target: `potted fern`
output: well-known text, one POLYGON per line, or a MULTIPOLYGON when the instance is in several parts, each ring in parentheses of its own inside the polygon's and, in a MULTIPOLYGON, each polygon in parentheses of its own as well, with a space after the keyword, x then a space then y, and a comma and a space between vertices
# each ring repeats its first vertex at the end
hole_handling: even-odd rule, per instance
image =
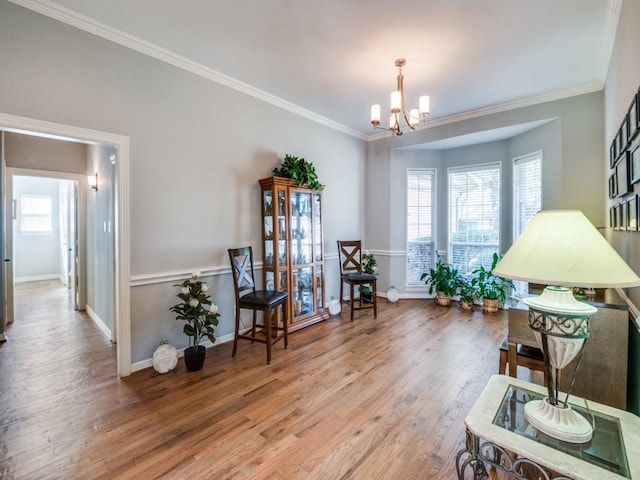
POLYGON ((194 272, 190 278, 175 286, 181 287, 178 296, 181 301, 169 309, 176 314, 176 320, 185 321, 183 332, 189 339, 189 346, 184 351, 184 361, 188 371, 196 371, 201 369, 204 363, 206 352, 205 346, 200 345, 200 340, 206 337, 214 344, 216 340, 214 333, 217 326, 219 317, 218 308, 210 299, 210 295, 207 294, 208 285, 200 280, 200 272, 194 272))
POLYGON ((429 288, 429 295, 436 291, 436 304, 449 307, 451 295, 455 295, 458 285, 458 271, 452 265, 443 262, 438 253, 437 258, 436 266, 428 271, 422 274, 421 278, 429 288))
POLYGON ((499 307, 505 304, 509 291, 514 288, 513 281, 494 275, 493 271, 497 264, 499 259, 498 254, 494 253, 491 267, 488 269, 481 265, 472 271, 473 276, 472 284, 477 290, 478 294, 483 300, 483 311, 489 313, 496 313, 499 307))
POLYGON ((476 297, 476 290, 472 284, 470 279, 463 276, 459 276, 458 280, 457 291, 459 296, 460 304, 461 309, 466 310, 472 310, 474 302, 476 297))

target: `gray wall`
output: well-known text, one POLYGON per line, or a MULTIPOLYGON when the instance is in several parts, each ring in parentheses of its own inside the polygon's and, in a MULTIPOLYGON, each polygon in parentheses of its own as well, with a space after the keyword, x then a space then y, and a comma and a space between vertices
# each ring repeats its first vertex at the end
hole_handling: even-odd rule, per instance
POLYGON ((17 218, 13 222, 13 231, 14 253, 13 259, 14 267, 13 273, 15 281, 35 280, 39 277, 62 277, 61 258, 62 249, 59 216, 59 180, 48 178, 21 176, 14 176, 13 189, 13 197, 17 202, 17 218), (52 203, 52 233, 23 233, 20 228, 21 194, 38 195, 45 195, 51 197, 52 203))
POLYGON ((405 289, 406 199, 404 184, 407 168, 437 167, 436 249, 447 250, 447 167, 497 162, 502 163, 502 212, 501 251, 505 252, 512 243, 512 159, 541 149, 543 153, 543 207, 548 209, 577 208, 583 211, 596 226, 603 226, 605 218, 602 206, 602 199, 604 195, 602 153, 604 147, 603 134, 603 93, 597 92, 439 126, 397 137, 387 137, 371 142, 368 148, 366 194, 367 211, 366 236, 369 248, 378 252, 380 268, 379 290, 383 291, 392 284, 402 293, 417 293, 405 289), (532 130, 505 140, 443 150, 411 150, 417 148, 429 148, 427 144, 440 140, 530 122, 546 122, 532 130))
POLYGON ((84 174, 86 170, 86 145, 78 143, 9 132, 5 132, 5 154, 7 166, 57 172, 84 174))
MULTIPOLYGON (((608 147, 615 135, 634 95, 640 84, 640 58, 636 50, 640 42, 640 30, 637 25, 640 14, 640 0, 625 0, 623 3, 611 60, 609 67, 604 95, 605 111, 605 150, 603 154, 603 164, 607 174, 601 181, 605 184, 608 177, 608 147)), ((640 287, 624 289, 631 303, 631 312, 636 316, 635 323, 630 324, 628 386, 628 409, 636 414, 640 414, 640 318, 638 314, 640 307, 640 287)), ((607 236, 620 255, 626 260, 636 273, 640 273, 640 233, 617 231, 607 228, 607 236)), ((605 198, 603 208, 606 212, 614 202, 605 198)), ((640 193, 640 184, 635 184, 634 194, 640 193)), ((636 137, 637 142, 640 137, 636 137)))
MULTIPOLYGON (((327 298, 338 295, 336 240, 363 235, 365 142, 213 82, 60 23, 10 3, 0 0, 0 65, 0 112, 13 114, 130 136, 130 201, 131 273, 132 361, 148 360, 161 340, 167 339, 179 348, 188 344, 168 308, 175 302, 175 281, 160 281, 167 276, 198 270, 217 270, 228 267, 227 248, 253 244, 261 257, 258 179, 268 176, 285 153, 301 156, 314 163, 321 182, 325 184, 324 199, 325 252, 331 256, 326 271, 327 298)), ((221 306, 220 335, 232 333, 233 297, 230 277, 225 274, 211 279, 213 300, 221 306)))
POLYGON ((113 281, 112 274, 115 270, 113 254, 113 226, 114 222, 112 208, 113 202, 114 174, 111 159, 116 153, 114 147, 90 145, 87 150, 86 175, 98 174, 98 190, 89 189, 87 197, 87 206, 86 210, 87 220, 86 264, 87 272, 86 282, 87 288, 87 305, 110 332, 113 340, 113 281))

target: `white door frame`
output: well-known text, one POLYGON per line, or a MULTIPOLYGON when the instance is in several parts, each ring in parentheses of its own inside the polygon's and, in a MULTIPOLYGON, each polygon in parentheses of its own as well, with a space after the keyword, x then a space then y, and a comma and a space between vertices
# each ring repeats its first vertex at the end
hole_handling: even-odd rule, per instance
POLYGON ((115 187, 114 207, 115 247, 115 302, 116 306, 114 322, 116 334, 117 372, 120 377, 131 375, 131 329, 130 306, 130 240, 129 217, 129 137, 121 135, 8 114, 0 112, 0 129, 20 133, 36 133, 53 138, 93 144, 102 144, 113 145, 117 152, 114 183, 115 187))
MULTIPOLYGON (((6 199, 9 200, 5 206, 5 218, 11 220, 13 205, 10 201, 13 197, 13 182, 15 176, 40 177, 74 181, 78 183, 79 191, 77 205, 79 245, 76 253, 79 257, 80 268, 77 274, 79 278, 77 292, 74 286, 74 306, 81 310, 85 310, 86 287, 86 199, 88 184, 84 175, 68 173, 12 167, 6 167, 6 199), (81 301, 77 302, 78 297, 81 301)), ((10 258, 10 266, 15 266, 13 251, 13 228, 7 228, 4 233, 5 237, 5 248, 8 255, 4 258, 10 258)), ((13 292, 14 269, 12 267, 7 278, 7 285, 8 295, 12 298, 13 292)))

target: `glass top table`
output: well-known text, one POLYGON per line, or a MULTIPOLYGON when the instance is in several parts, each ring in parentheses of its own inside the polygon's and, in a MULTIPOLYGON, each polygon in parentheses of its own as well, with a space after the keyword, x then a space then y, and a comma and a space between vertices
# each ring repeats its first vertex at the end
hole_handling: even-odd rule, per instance
POLYGON ((493 375, 465 420, 467 435, 466 449, 459 452, 456 461, 458 478, 466 478, 465 469, 472 470, 487 465, 513 474, 517 478, 528 478, 517 473, 525 462, 542 473, 539 478, 585 480, 621 480, 625 479, 640 480, 640 418, 628 412, 594 402, 588 400, 588 411, 583 399, 571 396, 569 400, 573 408, 590 420, 594 416, 595 428, 593 439, 588 443, 579 445, 563 442, 544 435, 528 424, 524 414, 524 404, 531 399, 545 398, 547 391, 545 387, 502 375, 493 375))

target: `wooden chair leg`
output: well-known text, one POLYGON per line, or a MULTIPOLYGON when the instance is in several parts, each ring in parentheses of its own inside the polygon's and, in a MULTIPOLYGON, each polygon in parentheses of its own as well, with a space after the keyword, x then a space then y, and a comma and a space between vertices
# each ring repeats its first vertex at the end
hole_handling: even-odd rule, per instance
POLYGON ((377 319, 377 290, 376 281, 374 281, 371 286, 372 286, 372 295, 373 305, 374 315, 374 319, 377 319))
POLYGON ((339 297, 341 309, 340 315, 342 313, 343 297, 343 289, 344 283, 341 277, 340 286, 340 299, 339 297))
POLYGON ((499 355, 499 374, 504 375, 506 371, 507 356, 507 352, 502 350, 500 350, 499 355))
POLYGON ((232 357, 236 356, 237 348, 239 331, 240 317, 240 309, 238 305, 236 305, 236 312, 235 327, 234 344, 233 342, 232 357))
POLYGON ((350 288, 350 320, 353 321, 354 319, 354 305, 354 285, 355 284, 351 283, 349 284, 350 288))
MULTIPOLYGON (((252 325, 252 337, 255 338, 256 334, 256 327, 257 315, 257 311, 255 310, 253 310, 252 325)), ((253 338, 251 341, 252 345, 253 343, 253 338)))
POLYGON ((288 299, 282 303, 280 307, 283 311, 283 320, 284 342, 284 346, 286 350, 288 347, 288 327, 287 323, 288 307, 288 299))
POLYGON ((267 359, 267 363, 271 365, 271 349, 272 345, 271 330, 272 325, 271 312, 271 308, 267 308, 264 312, 265 318, 264 320, 266 332, 267 359))

